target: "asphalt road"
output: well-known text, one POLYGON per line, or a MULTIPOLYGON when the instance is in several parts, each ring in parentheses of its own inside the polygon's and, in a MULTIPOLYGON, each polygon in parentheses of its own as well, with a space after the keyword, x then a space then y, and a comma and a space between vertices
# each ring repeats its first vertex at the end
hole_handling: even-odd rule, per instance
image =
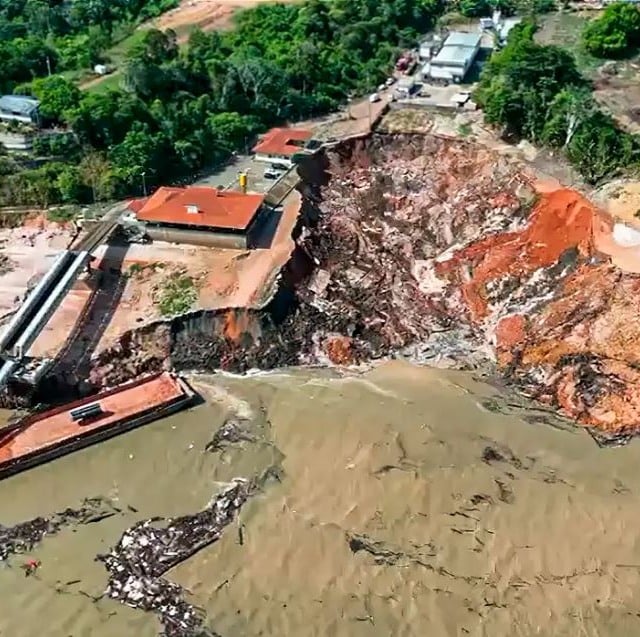
POLYGON ((269 164, 263 162, 255 161, 252 156, 242 155, 237 155, 233 161, 217 171, 199 180, 195 185, 203 185, 217 187, 221 187, 225 189, 240 190, 239 179, 239 174, 244 171, 247 175, 247 191, 264 193, 272 187, 276 180, 265 179, 263 174, 269 164))

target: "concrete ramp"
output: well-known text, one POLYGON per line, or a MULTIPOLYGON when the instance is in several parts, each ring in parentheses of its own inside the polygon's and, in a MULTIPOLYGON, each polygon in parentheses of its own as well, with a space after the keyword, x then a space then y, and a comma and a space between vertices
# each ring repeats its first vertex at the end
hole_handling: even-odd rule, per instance
POLYGON ((288 169, 278 181, 267 193, 265 197, 265 203, 273 207, 277 207, 298 184, 300 180, 297 169, 297 164, 288 169))

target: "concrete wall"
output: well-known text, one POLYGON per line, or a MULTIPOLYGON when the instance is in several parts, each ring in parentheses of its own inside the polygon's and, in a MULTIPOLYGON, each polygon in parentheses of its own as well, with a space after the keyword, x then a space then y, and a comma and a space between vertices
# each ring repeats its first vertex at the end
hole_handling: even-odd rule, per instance
POLYGON ((247 237, 244 235, 238 235, 227 233, 208 231, 200 231, 187 229, 167 228, 147 226, 146 233, 152 240, 173 243, 179 243, 202 246, 232 249, 247 249, 247 237))
POLYGON ((31 151, 33 147, 33 134, 28 134, 18 133, 0 132, 0 144, 8 150, 21 151, 31 151))
POLYGON ((272 164, 279 164, 285 167, 290 167, 292 164, 291 157, 284 155, 269 155, 260 153, 256 153, 254 157, 256 161, 272 164))

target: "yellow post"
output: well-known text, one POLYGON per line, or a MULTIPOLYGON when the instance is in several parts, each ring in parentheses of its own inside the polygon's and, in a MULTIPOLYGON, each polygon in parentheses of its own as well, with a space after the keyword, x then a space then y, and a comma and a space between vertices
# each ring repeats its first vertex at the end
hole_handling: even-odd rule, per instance
POLYGON ((247 174, 243 172, 239 174, 239 184, 242 191, 242 192, 246 194, 247 188, 247 174))

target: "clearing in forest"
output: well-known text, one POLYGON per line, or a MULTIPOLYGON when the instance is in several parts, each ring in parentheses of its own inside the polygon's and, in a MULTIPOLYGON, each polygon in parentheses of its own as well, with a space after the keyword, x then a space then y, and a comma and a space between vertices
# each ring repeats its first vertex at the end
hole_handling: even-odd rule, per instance
POLYGON ((251 8, 262 3, 269 2, 274 0, 182 0, 178 6, 146 24, 162 30, 173 29, 178 35, 179 41, 186 41, 189 33, 193 28, 199 28, 206 31, 211 30, 229 28, 232 24, 233 15, 238 10, 251 8))

